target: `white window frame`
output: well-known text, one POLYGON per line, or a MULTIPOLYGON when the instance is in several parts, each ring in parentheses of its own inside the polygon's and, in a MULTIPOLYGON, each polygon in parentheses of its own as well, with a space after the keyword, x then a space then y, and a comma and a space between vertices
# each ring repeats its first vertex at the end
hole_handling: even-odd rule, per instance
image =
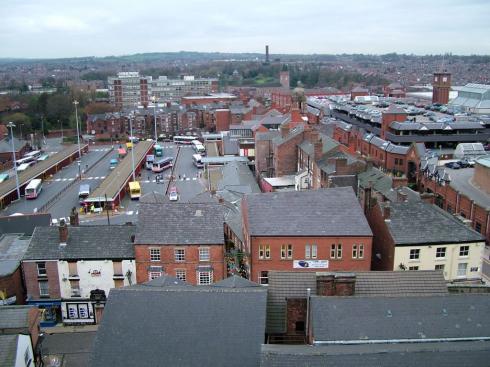
POLYGON ((161 261, 161 252, 160 248, 150 248, 150 261, 161 261))
POLYGON ((211 270, 207 271, 197 271, 197 284, 200 285, 208 285, 213 283, 213 271, 211 270), (208 281, 204 282, 202 282, 201 275, 204 277, 207 273, 208 281))
POLYGON ((149 273, 148 271, 148 275, 149 281, 150 281, 157 278, 162 276, 162 272, 161 271, 155 272, 157 271, 150 271, 149 273))
POLYGON ((261 285, 268 285, 268 271, 259 271, 258 276, 258 283, 261 285), (267 274, 264 277, 263 273, 267 274))
POLYGON ((208 247, 199 247, 199 261, 210 261, 210 248, 208 247))
POLYGON ((358 257, 358 249, 357 244, 353 244, 352 247, 352 257, 353 259, 357 259, 358 257))
POLYGON ((336 252, 337 254, 336 249, 336 244, 331 244, 330 253, 330 257, 331 259, 335 259, 336 257, 336 252))
POLYGON ((185 256, 186 256, 185 252, 185 248, 174 248, 174 258, 175 262, 180 262, 178 263, 185 262, 185 256))
POLYGON ((287 258, 288 259, 292 259, 293 257, 293 246, 292 244, 288 244, 286 247, 287 253, 286 252, 287 258))
POLYGON ((461 277, 462 278, 467 276, 468 268, 468 263, 458 263, 457 272, 457 277, 461 277), (464 274, 461 274, 461 271, 463 267, 464 269, 464 274), (462 266, 463 264, 464 266, 464 267, 462 266))
POLYGON ((419 266, 417 265, 413 266, 409 266, 409 269, 407 270, 412 271, 417 271, 419 270, 419 266))
POLYGON ((47 277, 47 271, 46 262, 38 262, 36 263, 37 271, 37 275, 40 277, 47 277), (38 266, 42 264, 44 266, 43 271, 44 269, 44 273, 41 273, 40 270, 40 266, 38 266))
POLYGON ((459 257, 462 257, 467 258, 469 256, 470 246, 468 245, 463 245, 459 247, 459 257), (467 254, 464 254, 465 253, 467 254))
POLYGON ((263 260, 264 258, 265 260, 265 256, 264 245, 259 245, 259 259, 263 260))
POLYGON ((268 260, 271 259, 271 252, 270 245, 264 245, 264 258, 268 260))
POLYGON ((410 249, 409 252, 409 260, 412 261, 420 260, 420 249, 416 248, 418 249, 410 249), (414 256, 412 259, 412 251, 414 256), (415 256, 416 254, 416 258, 415 256))
POLYGON ((316 259, 318 255, 317 249, 318 251, 318 249, 316 244, 312 244, 311 247, 311 257, 312 259, 316 259))
POLYGON ((311 257, 311 246, 308 244, 306 244, 305 247, 305 259, 310 259, 311 257))
POLYGON ((184 269, 177 269, 175 270, 176 278, 177 278, 185 282, 186 280, 186 270, 184 269))
POLYGON ((46 280, 42 280, 38 282, 39 284, 38 283, 39 288, 39 292, 40 296, 45 297, 49 297, 49 282, 46 280), (46 284, 46 293, 43 293, 43 287, 42 289, 41 284, 46 284))
POLYGON ((359 244, 358 257, 358 259, 364 259, 364 244, 359 244))
POLYGON ((285 260, 287 257, 287 246, 286 244, 282 244, 281 246, 280 255, 281 260, 285 260))
POLYGON ((436 250, 436 259, 445 259, 446 257, 447 252, 447 248, 445 247, 437 247, 436 250), (439 256, 442 254, 444 256, 439 256), (442 251, 439 251, 440 250, 442 251))
POLYGON ((443 271, 444 273, 445 269, 445 264, 436 264, 434 268, 435 271, 443 271))
POLYGON ((335 258, 339 259, 342 259, 342 244, 337 244, 337 257, 335 258))

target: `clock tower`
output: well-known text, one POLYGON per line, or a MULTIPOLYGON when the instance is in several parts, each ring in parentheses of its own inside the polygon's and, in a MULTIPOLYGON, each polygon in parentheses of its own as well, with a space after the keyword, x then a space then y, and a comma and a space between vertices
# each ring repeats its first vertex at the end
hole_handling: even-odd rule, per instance
POLYGON ((448 104, 449 98, 449 92, 451 88, 451 73, 445 72, 438 72, 434 73, 433 78, 433 88, 432 103, 448 104))

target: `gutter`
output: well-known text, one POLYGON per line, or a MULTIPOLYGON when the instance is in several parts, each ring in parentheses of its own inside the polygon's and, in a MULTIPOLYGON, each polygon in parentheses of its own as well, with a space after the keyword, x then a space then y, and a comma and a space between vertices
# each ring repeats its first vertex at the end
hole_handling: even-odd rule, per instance
POLYGON ((313 345, 358 345, 381 344, 416 344, 440 342, 459 342, 482 341, 490 341, 490 337, 460 337, 458 338, 435 338, 413 339, 390 339, 382 340, 384 339, 366 340, 344 340, 322 341, 314 341, 313 345))

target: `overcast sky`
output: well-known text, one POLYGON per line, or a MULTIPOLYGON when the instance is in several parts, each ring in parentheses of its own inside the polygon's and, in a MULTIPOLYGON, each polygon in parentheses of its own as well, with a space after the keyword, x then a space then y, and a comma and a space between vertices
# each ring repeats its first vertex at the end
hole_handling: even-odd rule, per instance
POLYGON ((241 1, 219 0, 141 0, 137 1, 117 0, 2 0, 1 5, 0 38, 0 57, 64 57, 121 55, 145 52, 181 51, 264 52, 264 45, 269 44, 271 53, 368 53, 375 54, 392 52, 422 54, 451 53, 456 54, 490 54, 490 0, 341 0, 249 0, 241 1))

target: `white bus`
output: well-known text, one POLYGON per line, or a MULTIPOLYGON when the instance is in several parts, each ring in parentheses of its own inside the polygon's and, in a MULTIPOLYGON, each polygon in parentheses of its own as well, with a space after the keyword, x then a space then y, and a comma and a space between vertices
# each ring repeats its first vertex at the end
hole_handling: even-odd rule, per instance
POLYGON ((203 168, 204 166, 204 165, 201 160, 202 158, 203 157, 199 154, 194 154, 193 157, 193 164, 198 168, 203 168))
POLYGON ((167 169, 172 167, 173 163, 173 159, 172 157, 168 157, 153 162, 152 168, 152 172, 156 173, 160 173, 167 169))
POLYGON ((25 189, 25 195, 26 199, 33 199, 37 198, 40 193, 42 189, 42 180, 40 179, 34 179, 29 182, 29 183, 25 189))
POLYGON ((33 162, 29 162, 27 163, 23 163, 16 168, 18 169, 16 169, 18 173, 21 173, 25 171, 33 164, 34 164, 33 162))
POLYGON ((24 158, 31 158, 35 160, 36 159, 42 155, 42 151, 38 150, 34 151, 32 151, 24 155, 24 158))
POLYGON ((173 138, 173 142, 176 144, 180 144, 189 145, 193 143, 191 142, 198 139, 198 137, 196 136, 174 136, 173 138))
POLYGON ((192 144, 194 150, 197 154, 201 154, 205 153, 205 148, 203 144, 198 140, 194 140, 193 139, 192 144))

